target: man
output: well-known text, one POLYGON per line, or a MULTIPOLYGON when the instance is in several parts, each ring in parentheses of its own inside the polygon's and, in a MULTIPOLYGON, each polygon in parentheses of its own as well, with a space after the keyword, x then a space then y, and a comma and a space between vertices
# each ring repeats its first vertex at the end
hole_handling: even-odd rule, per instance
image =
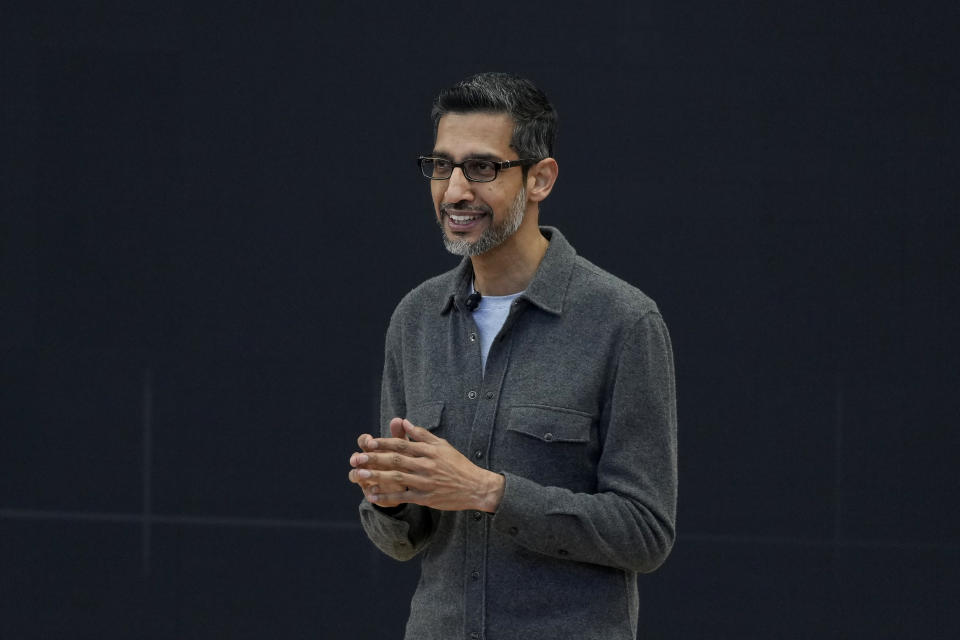
POLYGON ((429 180, 436 217, 448 250, 465 258, 456 269, 425 282, 403 298, 392 317, 387 334, 381 401, 382 437, 360 434, 348 477, 364 490, 359 514, 367 535, 382 551, 401 561, 422 554, 421 578, 412 600, 406 635, 409 640, 570 638, 635 639, 638 609, 637 573, 654 571, 665 559, 673 545, 676 496, 676 424, 673 361, 669 335, 653 300, 577 255, 557 229, 539 226, 539 204, 551 193, 559 171, 552 155, 557 115, 544 94, 528 81, 511 75, 490 73, 474 76, 440 93, 433 106, 434 149, 418 162, 429 180))

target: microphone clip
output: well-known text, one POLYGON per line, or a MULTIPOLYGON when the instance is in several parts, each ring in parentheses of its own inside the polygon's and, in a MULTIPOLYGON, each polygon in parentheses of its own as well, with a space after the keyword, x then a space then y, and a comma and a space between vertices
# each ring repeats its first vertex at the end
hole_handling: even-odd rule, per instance
POLYGON ((470 312, 474 312, 478 307, 482 298, 481 292, 475 290, 474 292, 467 297, 465 301, 465 305, 470 312))

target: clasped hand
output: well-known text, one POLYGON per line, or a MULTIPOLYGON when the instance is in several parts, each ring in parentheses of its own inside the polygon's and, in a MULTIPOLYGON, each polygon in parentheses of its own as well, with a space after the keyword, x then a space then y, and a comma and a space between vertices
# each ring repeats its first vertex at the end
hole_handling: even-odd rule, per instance
POLYGON ((473 510, 495 512, 502 496, 505 481, 502 475, 478 467, 445 440, 405 419, 395 418, 390 421, 391 438, 375 438, 369 434, 362 434, 357 441, 361 451, 353 453, 350 458, 349 481, 359 485, 368 501, 382 507, 393 507, 407 502, 442 510, 473 510))

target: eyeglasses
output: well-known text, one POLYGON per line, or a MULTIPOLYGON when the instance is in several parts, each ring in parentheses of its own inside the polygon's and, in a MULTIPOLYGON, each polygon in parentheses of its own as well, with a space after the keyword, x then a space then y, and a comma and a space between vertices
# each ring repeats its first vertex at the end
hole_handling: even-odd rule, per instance
POLYGON ((529 166, 539 161, 534 159, 522 159, 507 161, 497 161, 475 158, 468 158, 458 164, 447 158, 419 156, 418 161, 423 176, 432 180, 445 180, 450 178, 454 169, 460 167, 467 180, 475 182, 489 182, 495 180, 501 170, 517 166, 529 166))

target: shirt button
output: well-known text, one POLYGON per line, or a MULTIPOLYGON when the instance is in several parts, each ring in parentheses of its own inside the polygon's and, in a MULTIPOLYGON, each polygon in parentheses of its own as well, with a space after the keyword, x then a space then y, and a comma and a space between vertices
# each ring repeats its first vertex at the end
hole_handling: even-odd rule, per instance
POLYGON ((473 580, 478 580, 480 577, 480 573, 476 570, 471 573, 471 576, 473 580))
POLYGON ((552 433, 548 432, 544 434, 544 440, 548 441, 552 441, 554 437, 552 433))
POLYGON ((471 640, 479 640, 480 636, 481 635, 477 632, 472 632, 470 635, 471 640))
POLYGON ((485 396, 488 400, 493 398, 495 393, 487 391, 486 396, 485 396))
POLYGON ((510 535, 515 537, 518 533, 518 528, 514 526, 513 526, 508 529, 509 536, 510 535))
POLYGON ((479 460, 483 458, 483 451, 478 449, 474 453, 474 457, 479 460))
POLYGON ((471 333, 470 332, 469 337, 470 342, 475 342, 477 339, 477 334, 475 333, 471 333))
POLYGON ((478 511, 474 511, 476 512, 473 512, 473 518, 478 521, 482 519, 482 513, 478 511))
POLYGON ((468 392, 467 397, 472 400, 477 398, 477 392, 473 390, 472 390, 468 392))

